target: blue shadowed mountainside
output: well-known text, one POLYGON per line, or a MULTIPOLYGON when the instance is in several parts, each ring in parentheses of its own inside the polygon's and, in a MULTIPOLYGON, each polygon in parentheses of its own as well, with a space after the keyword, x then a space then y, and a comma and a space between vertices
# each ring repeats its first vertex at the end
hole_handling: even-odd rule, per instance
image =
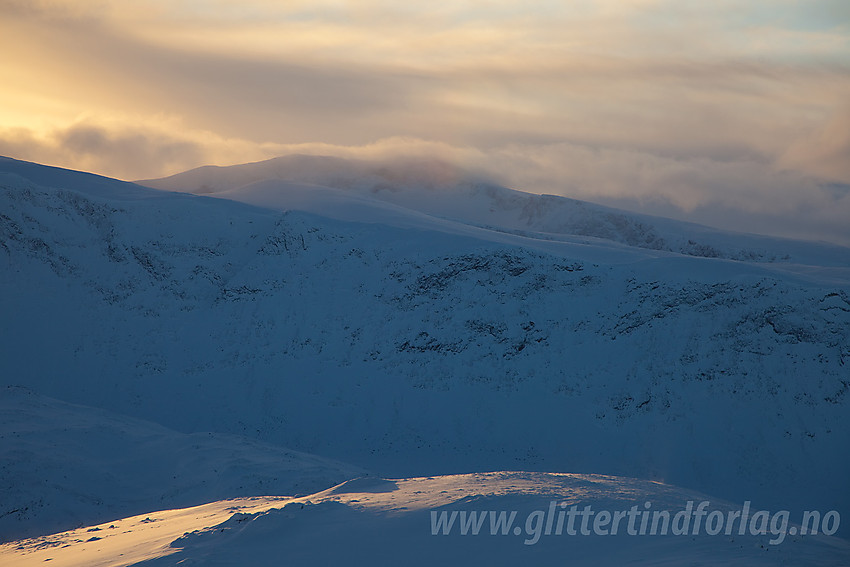
MULTIPOLYGON (((146 512, 240 497, 305 495, 361 475, 400 480, 440 475, 445 491, 458 474, 513 471, 610 475, 705 493, 736 505, 748 499, 763 509, 849 511, 850 442, 850 250, 832 245, 737 234, 558 197, 524 194, 434 161, 379 169, 371 163, 296 156, 230 168, 206 168, 140 185, 3 158, 0 162, 0 392, 4 416, 0 485, 14 487, 0 512, 0 540, 8 541, 146 512), (146 467, 165 479, 147 487, 146 467), (133 499, 112 498, 118 492, 137 494, 133 499)), ((335 503, 294 521, 289 507, 251 523, 259 530, 233 540, 232 554, 267 530, 335 525, 354 512, 335 503)), ((389 530, 427 529, 427 523, 382 524, 384 516, 365 523, 389 530)), ((674 556, 705 553, 682 545, 674 556)))

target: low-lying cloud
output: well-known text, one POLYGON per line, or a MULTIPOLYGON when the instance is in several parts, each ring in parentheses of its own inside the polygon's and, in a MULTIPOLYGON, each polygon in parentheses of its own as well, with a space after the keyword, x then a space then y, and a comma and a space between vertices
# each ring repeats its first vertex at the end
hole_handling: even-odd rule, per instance
POLYGON ((111 130, 93 125, 77 124, 67 128, 45 133, 37 133, 23 129, 0 130, 0 154, 21 159, 91 171, 125 179, 144 176, 152 170, 159 172, 183 169, 187 165, 192 166, 203 162, 207 154, 206 148, 195 142, 137 128, 121 130, 111 130))
POLYGON ((847 242, 847 187, 850 183, 850 45, 846 3, 829 0, 752 2, 746 4, 592 0, 575 3, 460 2, 440 7, 365 0, 359 3, 235 1, 204 3, 158 0, 140 5, 109 0, 0 0, 0 46, 6 55, 0 65, 6 79, 0 98, 0 154, 131 179, 162 176, 209 163, 225 165, 298 152, 384 160, 401 155, 429 155, 491 174, 510 186, 530 191, 566 195, 737 228, 847 242))

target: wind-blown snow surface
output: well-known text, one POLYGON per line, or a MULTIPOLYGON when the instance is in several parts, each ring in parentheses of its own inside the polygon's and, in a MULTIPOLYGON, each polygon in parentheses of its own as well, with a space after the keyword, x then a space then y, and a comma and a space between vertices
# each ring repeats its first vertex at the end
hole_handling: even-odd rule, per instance
POLYGON ((472 219, 413 205, 441 201, 414 183, 397 188, 407 201, 391 202, 329 184, 311 194, 299 179, 225 188, 258 205, 158 191, 84 174, 2 159, 0 185, 0 381, 68 402, 98 407, 153 422, 182 433, 209 432, 246 437, 349 462, 388 478, 512 469, 610 474, 659 480, 769 509, 850 511, 850 412, 850 252, 843 248, 727 234, 618 212, 615 223, 637 239, 604 232, 610 210, 568 201, 535 201, 542 215, 556 223, 560 206, 575 209, 561 229, 511 224, 512 205, 472 219), (306 204, 285 212, 294 194, 306 204), (651 245, 663 227, 663 246, 651 245), (592 229, 570 231, 579 220, 592 229), (681 249, 692 240, 698 251, 681 249))
MULTIPOLYGON (((736 522, 730 530, 707 535, 704 522, 698 531, 691 520, 685 534, 672 535, 676 522, 657 522, 655 530, 668 535, 651 535, 652 524, 619 520, 615 530, 610 519, 594 528, 591 517, 567 519, 570 507, 609 514, 627 511, 636 504, 675 514, 706 501, 705 495, 647 481, 598 475, 498 472, 391 480, 362 477, 310 496, 289 499, 261 498, 230 500, 182 510, 169 510, 16 543, 0 547, 0 561, 9 566, 44 564, 81 567, 134 565, 555 565, 617 566, 622 565, 799 565, 844 566, 850 554, 850 542, 825 535, 787 536, 741 534, 736 522)), ((725 516, 740 510, 740 505, 714 500, 705 509, 725 516)), ((785 528, 799 534, 799 526, 788 524, 785 528)))

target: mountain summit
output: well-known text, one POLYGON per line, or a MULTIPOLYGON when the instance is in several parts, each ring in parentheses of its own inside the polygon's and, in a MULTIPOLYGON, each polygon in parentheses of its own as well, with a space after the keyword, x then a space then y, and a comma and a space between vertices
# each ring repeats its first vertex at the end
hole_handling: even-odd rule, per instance
MULTIPOLYGON (((0 168, 0 387, 22 386, 42 396, 154 423, 172 451, 200 432, 285 447, 343 461, 386 478, 513 470, 617 475, 674 484, 736 502, 788 510, 850 510, 848 444, 850 440, 850 271, 845 248, 732 234, 556 197, 525 194, 444 169, 427 183, 415 169, 408 177, 388 170, 363 174, 363 164, 298 157, 229 168, 206 168, 148 184, 168 191, 3 158, 0 168)), ((39 487, 16 491, 17 510, 38 510, 39 487)), ((27 477, 19 468, 1 467, 0 482, 9 485, 27 477)), ((13 516, 26 523, 30 511, 13 516)))
POLYGON ((723 231, 695 224, 625 211, 565 197, 532 194, 503 187, 480 173, 473 173, 444 161, 432 159, 403 159, 380 161, 352 160, 322 156, 292 155, 260 162, 226 167, 206 166, 162 179, 139 181, 143 185, 160 189, 226 198, 278 210, 300 210, 347 220, 379 220, 397 223, 411 215, 425 215, 492 230, 547 240, 581 237, 624 245, 702 257, 731 259, 752 262, 812 263, 850 267, 850 250, 839 246, 723 231), (387 204, 393 208, 386 214, 387 204))

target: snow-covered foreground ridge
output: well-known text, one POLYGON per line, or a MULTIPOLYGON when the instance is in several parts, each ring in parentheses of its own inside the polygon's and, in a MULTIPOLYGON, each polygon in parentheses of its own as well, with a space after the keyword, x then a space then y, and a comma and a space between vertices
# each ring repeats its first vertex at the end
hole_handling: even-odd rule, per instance
POLYGON ((750 511, 741 531, 738 520, 726 531, 715 519, 735 516, 735 505, 667 485, 612 476, 508 472, 496 472, 391 480, 365 477, 351 480, 323 492, 298 498, 257 497, 218 502, 187 509, 166 510, 0 546, 0 559, 6 567, 41 564, 64 566, 183 565, 189 564, 248 565, 294 564, 403 565, 465 564, 512 565, 530 562, 538 565, 624 565, 691 564, 696 559, 715 565, 846 565, 850 544, 846 540, 806 533, 794 522, 776 522, 768 511, 750 511), (652 529, 652 512, 657 512, 656 528, 652 529), (664 513, 673 519, 665 524, 664 513))
MULTIPOLYGON (((346 461, 382 477, 403 478, 492 470, 527 470, 593 473, 658 480, 766 509, 839 511, 850 519, 850 411, 850 252, 844 248, 735 235, 568 202, 520 195, 464 181, 433 186, 407 180, 358 190, 314 178, 257 180, 225 188, 251 204, 154 190, 100 177, 3 159, 0 170, 0 386, 20 386, 67 403, 92 406, 157 424, 173 455, 192 434, 213 432, 222 443, 244 438, 346 461), (662 234, 663 247, 622 235, 662 234)), ((15 486, 18 502, 37 503, 45 488, 28 483, 17 467, 0 467, 2 486, 15 486)), ((7 451, 9 462, 27 462, 29 455, 7 451)), ((226 487, 215 499, 243 496, 226 487)), ((39 516, 24 512, 18 522, 32 522, 39 516)), ((0 501, 2 515, 19 508, 0 501)))

